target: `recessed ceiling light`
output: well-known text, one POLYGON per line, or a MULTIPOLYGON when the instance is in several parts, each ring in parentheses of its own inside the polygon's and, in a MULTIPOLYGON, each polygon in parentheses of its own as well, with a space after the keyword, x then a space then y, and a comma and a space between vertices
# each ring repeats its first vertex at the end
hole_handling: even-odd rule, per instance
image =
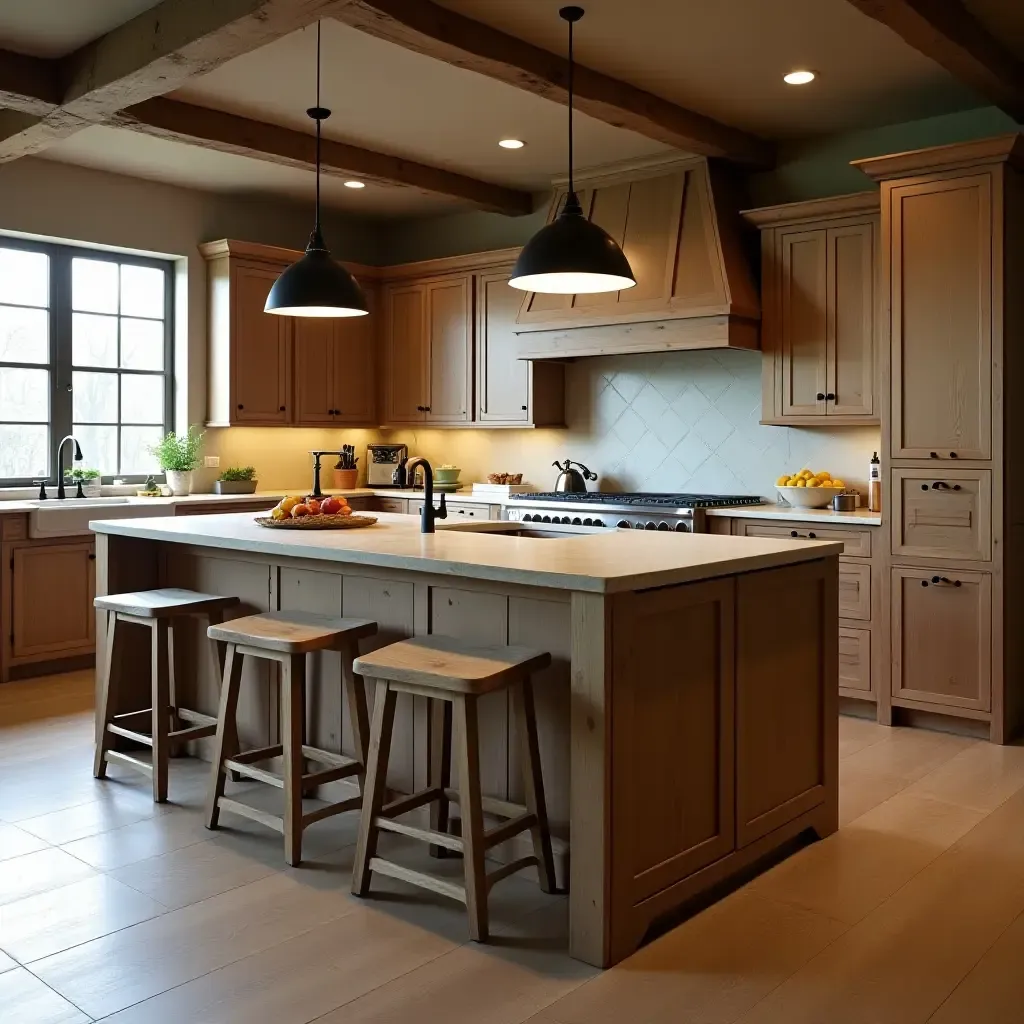
POLYGON ((789 72, 783 76, 786 83, 792 85, 802 85, 807 84, 815 80, 816 76, 815 72, 808 70, 801 69, 789 72))
POLYGON ((365 187, 365 183, 361 181, 355 180, 348 180, 343 183, 345 187, 353 189, 361 189, 365 187))
POLYGON ((511 138, 499 140, 498 145, 503 148, 512 150, 524 148, 525 144, 522 140, 511 138))

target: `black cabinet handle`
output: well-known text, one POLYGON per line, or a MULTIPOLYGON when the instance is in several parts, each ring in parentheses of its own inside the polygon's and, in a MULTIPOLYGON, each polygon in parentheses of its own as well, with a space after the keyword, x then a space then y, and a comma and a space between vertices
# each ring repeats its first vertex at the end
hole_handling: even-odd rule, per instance
POLYGON ((929 585, 928 581, 924 580, 921 581, 921 586, 924 587, 928 587, 929 585))
POLYGON ((933 451, 928 454, 930 454, 930 458, 936 459, 939 457, 937 453, 938 452, 933 451))
POLYGON ((791 537, 796 538, 799 536, 798 531, 792 529, 791 533, 791 537))
POLYGON ((958 456, 956 452, 952 451, 948 454, 951 459, 955 459, 959 457, 958 456))
POLYGON ((812 539, 816 539, 816 535, 813 531, 808 533, 808 538, 812 539))
POLYGON ((526 405, 522 405, 524 406, 521 406, 522 411, 528 411, 528 406, 526 405))
POLYGON ((820 392, 816 394, 816 400, 821 401, 825 401, 826 397, 825 393, 820 392))
POLYGON ((931 582, 936 585, 940 584, 951 585, 958 588, 962 586, 962 581, 958 580, 953 581, 944 576, 936 576, 931 577, 931 582))
POLYGON ((95 553, 92 553, 88 554, 88 560, 96 561, 96 555, 95 553))
POLYGON ((278 410, 283 412, 286 411, 286 407, 285 405, 281 405, 278 410))
POLYGON ((836 397, 837 396, 833 393, 829 393, 825 395, 827 401, 834 401, 836 397))
POLYGON ((952 490, 957 491, 961 490, 961 485, 958 484, 951 486, 943 481, 937 481, 932 483, 931 487, 932 489, 947 490, 952 490))
POLYGON ((426 411, 425 407, 419 404, 416 408, 417 411, 422 412, 426 411))
POLYGON ((244 409, 244 405, 242 404, 238 404, 237 407, 238 410, 242 410, 244 409))
POLYGON ((432 411, 430 406, 425 406, 424 409, 425 412, 430 412, 432 411))
POLYGON ((929 488, 928 484, 924 483, 922 485, 921 483, 921 488, 924 492, 929 490, 929 488))

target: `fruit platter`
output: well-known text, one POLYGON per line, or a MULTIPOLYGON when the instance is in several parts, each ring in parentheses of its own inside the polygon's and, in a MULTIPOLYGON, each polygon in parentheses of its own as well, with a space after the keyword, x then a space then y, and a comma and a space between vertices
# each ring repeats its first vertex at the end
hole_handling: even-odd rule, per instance
POLYGON ((783 474, 776 482, 776 488, 785 500, 791 505, 799 507, 820 508, 826 507, 835 495, 844 493, 847 485, 840 479, 834 479, 827 470, 815 473, 808 469, 804 469, 794 474, 783 474))
POLYGON ((344 497, 286 496, 272 509, 269 516, 256 518, 255 522, 262 527, 284 529, 352 529, 373 526, 377 521, 376 517, 355 515, 344 497))

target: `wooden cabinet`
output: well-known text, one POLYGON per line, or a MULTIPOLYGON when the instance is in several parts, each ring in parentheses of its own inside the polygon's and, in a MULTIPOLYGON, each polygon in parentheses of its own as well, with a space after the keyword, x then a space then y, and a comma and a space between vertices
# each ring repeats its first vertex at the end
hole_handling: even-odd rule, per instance
POLYGON ((861 528, 825 525, 808 525, 801 523, 782 523, 775 521, 738 518, 733 520, 733 534, 739 536, 755 536, 782 539, 819 540, 844 543, 843 556, 869 558, 872 553, 872 527, 861 528))
POLYGON ((374 497, 370 501, 369 510, 403 514, 408 513, 409 509, 408 507, 409 503, 407 499, 401 498, 374 497))
MULTIPOLYGON (((446 498, 449 521, 455 521, 464 519, 487 520, 492 518, 492 506, 485 504, 474 504, 451 502, 446 498)), ((425 503, 421 501, 410 500, 408 506, 408 513, 419 516, 425 503)), ((434 503, 436 508, 439 504, 439 495, 435 494, 434 503)), ((500 510, 500 506, 493 507, 500 510)))
POLYGON ((960 559, 986 562, 992 560, 992 470, 944 469, 940 473, 923 469, 896 468, 892 470, 892 553, 895 558, 960 559))
POLYGON ((891 591, 891 639, 892 695, 896 698, 987 712, 991 709, 992 631, 992 577, 988 573, 960 571, 946 567, 910 568, 892 568, 891 591))
POLYGON ((763 422, 802 425, 835 425, 879 422, 879 412, 876 394, 878 300, 876 271, 879 229, 878 197, 872 193, 749 211, 744 216, 762 228, 762 280, 763 422))
POLYGON ((422 423, 425 419, 425 370, 428 348, 426 336, 425 308, 425 289, 418 283, 387 286, 384 291, 385 343, 386 364, 385 387, 385 419, 387 424, 422 423))
POLYGON ((992 456, 992 346, 994 283, 992 270, 993 222, 992 174, 956 172, 927 180, 893 184, 888 192, 891 325, 891 457, 895 459, 950 458, 989 460, 992 456))
POLYGON ((840 695, 860 697, 869 697, 872 693, 871 650, 871 630, 840 626, 838 646, 838 681, 840 695))
POLYGON ((522 293, 510 287, 508 281, 512 267, 506 266, 476 274, 476 328, 475 341, 476 371, 476 420, 480 425, 503 426, 564 426, 564 363, 519 359, 520 342, 515 330, 516 317, 522 301, 522 293))
MULTIPOLYGON (((267 295, 281 272, 301 255, 287 250, 223 239, 199 247, 207 261, 209 305, 208 316, 208 421, 210 425, 327 426, 338 424, 376 425, 376 328, 373 316, 337 319, 297 318, 264 313, 267 295)), ((351 267, 358 273, 372 307, 375 295, 371 268, 351 267)))
POLYGON ((872 602, 871 597, 871 564, 844 560, 840 562, 839 575, 839 617, 867 621, 871 619, 872 602))
POLYGON ((2 665, 3 678, 9 678, 11 669, 36 662, 47 662, 92 654, 95 649, 95 615, 92 604, 95 593, 95 548, 92 540, 71 539, 55 542, 23 540, 3 544, 2 599, 4 638, 2 665))

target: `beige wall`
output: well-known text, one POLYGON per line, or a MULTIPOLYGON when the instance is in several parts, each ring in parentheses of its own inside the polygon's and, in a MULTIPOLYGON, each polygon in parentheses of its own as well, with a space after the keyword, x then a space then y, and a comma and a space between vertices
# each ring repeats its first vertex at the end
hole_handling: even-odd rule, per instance
MULTIPOLYGON (((201 242, 228 237, 302 249, 311 227, 311 205, 197 191, 39 159, 28 158, 0 165, 0 232, 19 233, 176 257, 176 427, 203 422, 206 416, 206 267, 197 247, 201 242)), ((306 449, 334 447, 341 443, 341 432, 297 430, 229 431, 209 431, 206 452, 221 455, 223 466, 233 463, 256 464, 262 483, 272 487, 305 486, 309 461, 306 449)), ((329 215, 325 220, 325 234, 336 256, 372 264, 381 256, 381 230, 370 222, 329 215)), ((216 476, 212 471, 201 474, 202 485, 216 476)), ((357 443, 353 431, 344 435, 348 443, 357 443)))

